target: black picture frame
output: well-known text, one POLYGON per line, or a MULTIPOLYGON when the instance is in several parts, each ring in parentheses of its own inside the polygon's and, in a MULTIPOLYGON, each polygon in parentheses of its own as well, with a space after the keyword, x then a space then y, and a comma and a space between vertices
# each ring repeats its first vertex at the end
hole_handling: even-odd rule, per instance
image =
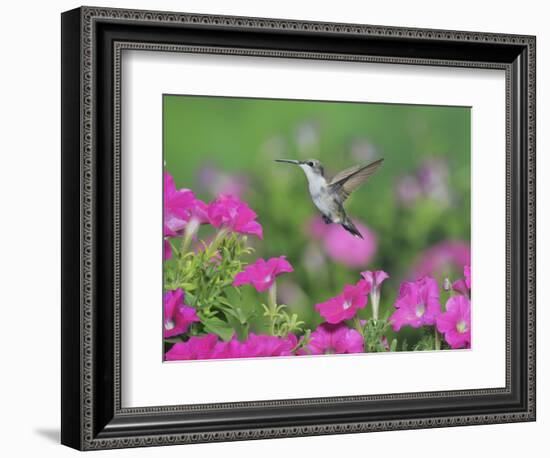
POLYGON ((531 36, 282 20, 83 7, 62 13, 62 444, 82 450, 254 439, 528 421, 535 421, 535 37, 531 36), (120 280, 121 276, 120 161, 120 53, 125 49, 137 49, 328 60, 343 60, 475 68, 498 68, 506 71, 506 346, 506 388, 291 400, 133 408, 121 408, 120 357, 120 280))

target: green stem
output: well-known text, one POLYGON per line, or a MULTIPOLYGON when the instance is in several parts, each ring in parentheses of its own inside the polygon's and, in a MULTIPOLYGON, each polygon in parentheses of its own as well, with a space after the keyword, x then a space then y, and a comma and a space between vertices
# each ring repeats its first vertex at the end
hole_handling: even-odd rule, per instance
POLYGON ((270 311, 271 325, 270 330, 271 328, 271 335, 275 335, 275 325, 277 313, 277 292, 276 281, 273 281, 272 285, 269 287, 268 292, 267 304, 270 311))
POLYGON ((359 319, 356 315, 353 320, 353 324, 356 330, 363 336, 364 336, 364 332, 359 319))
POLYGON ((191 243, 192 237, 188 237, 186 232, 186 234, 182 238, 180 249, 180 253, 182 257, 189 249, 191 243))
POLYGON ((192 219, 185 225, 184 235, 182 239, 180 256, 183 257, 188 251, 192 241, 200 226, 200 223, 194 219, 192 219))
POLYGON ((372 292, 370 296, 371 296, 371 300, 373 313, 373 321, 376 323, 378 321, 379 315, 379 302, 380 298, 379 296, 379 292, 372 292))
POLYGON ((209 249, 211 251, 211 255, 214 255, 217 250, 218 247, 227 234, 228 233, 228 229, 227 228, 223 228, 219 230, 214 239, 211 243, 209 249))
POLYGON ((434 326, 434 344, 435 350, 440 350, 441 348, 441 341, 439 331, 438 333, 437 328, 438 327, 434 326))
POLYGON ((309 353, 307 354, 311 354, 311 353, 307 348, 306 335, 309 340, 309 337, 307 333, 301 338, 303 339, 299 339, 296 345, 291 349, 291 353, 295 353, 298 349, 302 347, 303 348, 309 353))

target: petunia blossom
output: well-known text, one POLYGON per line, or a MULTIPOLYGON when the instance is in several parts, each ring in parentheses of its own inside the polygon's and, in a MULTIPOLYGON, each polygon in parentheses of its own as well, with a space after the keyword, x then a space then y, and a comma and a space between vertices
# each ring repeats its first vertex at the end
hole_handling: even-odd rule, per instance
POLYGON ((381 284, 390 276, 384 271, 380 270, 378 271, 367 271, 361 272, 361 276, 365 279, 370 288, 371 303, 373 311, 373 316, 374 320, 378 320, 378 314, 380 298, 380 294, 381 284))
POLYGON ((335 261, 351 268, 359 268, 368 265, 376 253, 377 249, 377 244, 376 237, 372 231, 359 222, 355 221, 355 225, 362 235, 362 239, 354 236, 345 230, 340 226, 335 224, 331 224, 324 238, 324 243, 325 249, 329 257, 335 261))
POLYGON ((316 304, 315 308, 325 319, 328 323, 335 324, 345 320, 353 318, 358 310, 364 308, 367 303, 367 296, 370 291, 368 283, 364 280, 360 280, 356 285, 345 285, 343 293, 324 302, 316 304))
POLYGON ((258 236, 261 240, 263 237, 263 230, 261 225, 255 220, 257 215, 248 205, 237 198, 230 195, 220 194, 216 200, 209 204, 208 209, 208 214, 209 222, 216 228, 225 227, 235 232, 245 234, 252 234, 258 236))
POLYGON ((245 194, 249 187, 249 180, 246 175, 225 173, 213 163, 207 163, 198 171, 197 176, 198 184, 201 189, 212 195, 227 194, 235 196, 238 198, 245 194))
POLYGON ((207 207, 205 203, 196 198, 194 193, 188 189, 181 189, 177 190, 172 176, 166 172, 164 174, 164 236, 178 236, 192 218, 196 219, 199 223, 207 223, 207 207))
POLYGON ((465 279, 461 278, 462 279, 457 280, 452 283, 452 289, 456 292, 462 295, 469 295, 469 289, 466 284, 465 279))
POLYGON ((471 269, 470 265, 466 265, 465 264, 464 269, 465 282, 468 288, 471 289, 471 269))
POLYGON ((238 273, 235 277, 233 284, 233 286, 240 286, 244 284, 250 284, 254 286, 258 292, 263 292, 270 288, 278 275, 287 272, 293 272, 293 268, 290 263, 286 260, 285 256, 281 256, 277 258, 270 258, 269 260, 259 259, 253 264, 246 267, 244 271, 238 273))
POLYGON ((464 265, 470 265, 470 247, 467 242, 455 240, 445 240, 434 245, 424 252, 419 258, 412 270, 411 275, 414 278, 419 278, 425 276, 443 275, 444 276, 457 271, 462 270, 464 265))
POLYGON ((458 295, 450 298, 446 304, 446 311, 437 317, 437 330, 444 335, 447 342, 453 349, 460 348, 469 348, 471 341, 471 306, 470 301, 466 296, 458 295))
POLYGON ((471 287, 471 278, 470 265, 466 265, 464 268, 464 278, 455 281, 452 285, 453 290, 463 295, 469 296, 471 287))
POLYGON ((417 176, 421 187, 426 196, 439 203, 444 206, 448 206, 450 204, 452 195, 448 185, 449 167, 445 159, 434 157, 424 159, 424 160, 417 172, 417 176))
POLYGON ((351 268, 358 268, 366 266, 373 258, 377 250, 377 242, 375 234, 367 227, 360 222, 354 220, 354 223, 361 234, 363 239, 354 236, 337 224, 332 224, 326 225, 321 218, 316 217, 309 224, 309 231, 313 237, 320 239, 327 254, 331 259, 341 264, 351 268))
POLYGON ((230 341, 225 343, 218 355, 215 356, 218 358, 240 358, 261 357, 284 356, 291 356, 293 350, 297 343, 297 339, 294 334, 290 334, 286 337, 281 337, 269 335, 258 335, 251 332, 245 341, 239 342, 235 336, 230 341))
POLYGON ((371 288, 371 292, 372 294, 372 289, 376 290, 380 290, 381 285, 385 280, 389 278, 389 276, 386 272, 382 270, 376 271, 367 271, 361 272, 361 275, 369 285, 371 288))
POLYGON ((213 334, 198 337, 196 336, 191 337, 187 342, 176 343, 165 355, 165 360, 225 359, 259 357, 291 356, 293 351, 297 344, 298 340, 294 334, 290 334, 286 337, 282 337, 267 335, 258 335, 251 332, 245 341, 240 341, 234 336, 231 340, 227 342, 219 340, 217 335, 213 334))
POLYGON ((172 255, 172 251, 170 243, 168 240, 164 239, 163 241, 164 245, 164 252, 163 256, 164 260, 166 260, 171 259, 172 255))
POLYGON ((184 360, 198 360, 211 359, 215 356, 218 343, 218 337, 214 334, 209 334, 202 336, 193 336, 187 341, 174 344, 171 349, 166 352, 165 356, 165 360, 169 361, 184 360))
POLYGON ((164 297, 164 330, 163 334, 165 338, 167 338, 187 332, 191 323, 200 321, 195 309, 184 304, 184 293, 182 289, 178 288, 177 290, 167 292, 164 297))
POLYGON ((425 277, 413 282, 405 282, 401 284, 397 299, 394 305, 396 309, 389 319, 394 331, 399 331, 403 326, 408 325, 414 328, 418 328, 425 325, 434 325, 436 318, 441 312, 441 308, 439 300, 439 292, 437 283, 435 279, 429 277, 425 277))
POLYGON ((448 206, 451 202, 452 194, 448 184, 449 171, 447 162, 439 158, 426 158, 414 173, 405 175, 398 178, 395 189, 397 199, 403 206, 410 207, 422 198, 427 198, 437 202, 444 207, 448 206))
POLYGON ((305 355, 308 354, 316 355, 325 354, 338 354, 361 353, 364 351, 364 340, 362 336, 357 330, 349 328, 344 323, 336 324, 322 323, 311 334, 309 343, 306 347, 300 350, 299 354, 305 355))
POLYGON ((316 239, 322 239, 326 234, 329 227, 319 216, 315 216, 305 223, 303 227, 304 232, 307 236, 311 236, 316 239))
POLYGON ((420 184, 417 178, 413 175, 405 175, 398 177, 395 183, 395 193, 397 200, 402 206, 406 207, 410 207, 417 202, 422 195, 422 189, 420 184))

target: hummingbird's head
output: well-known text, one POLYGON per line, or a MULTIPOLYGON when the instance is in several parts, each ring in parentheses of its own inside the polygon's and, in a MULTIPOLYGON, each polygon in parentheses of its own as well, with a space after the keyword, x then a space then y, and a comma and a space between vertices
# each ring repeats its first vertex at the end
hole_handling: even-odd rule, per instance
POLYGON ((292 163, 293 164, 298 165, 303 169, 307 176, 314 175, 319 175, 324 176, 324 171, 323 167, 319 161, 315 159, 299 160, 277 159, 276 158, 276 162, 292 163))
POLYGON ((309 160, 302 161, 301 166, 304 171, 309 168, 314 174, 323 176, 324 175, 324 171, 323 167, 319 161, 315 159, 307 159, 309 160))

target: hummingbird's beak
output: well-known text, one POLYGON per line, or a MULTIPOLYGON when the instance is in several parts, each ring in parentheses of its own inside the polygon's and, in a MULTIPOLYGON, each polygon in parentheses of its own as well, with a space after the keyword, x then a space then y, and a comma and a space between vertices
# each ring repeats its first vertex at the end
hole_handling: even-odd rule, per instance
POLYGON ((289 163, 299 165, 303 162, 301 161, 296 160, 282 159, 275 159, 276 162, 285 163, 289 163))

